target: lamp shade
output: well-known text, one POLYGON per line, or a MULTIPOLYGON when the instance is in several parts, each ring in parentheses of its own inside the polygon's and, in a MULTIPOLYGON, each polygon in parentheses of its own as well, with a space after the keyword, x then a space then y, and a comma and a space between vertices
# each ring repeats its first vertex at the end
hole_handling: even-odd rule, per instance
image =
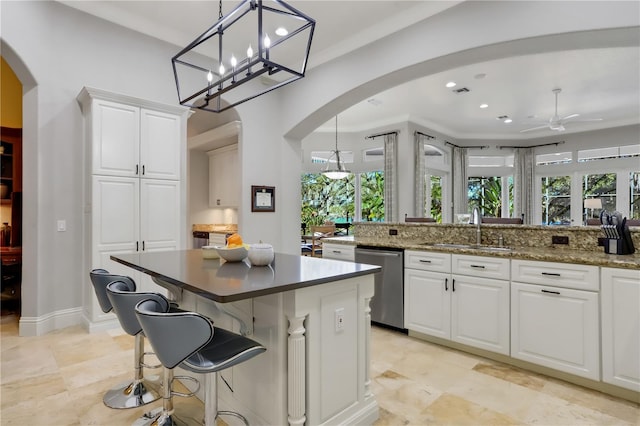
POLYGON ((600 198, 588 198, 584 200, 584 208, 595 209, 601 209, 602 207, 602 202, 600 198))

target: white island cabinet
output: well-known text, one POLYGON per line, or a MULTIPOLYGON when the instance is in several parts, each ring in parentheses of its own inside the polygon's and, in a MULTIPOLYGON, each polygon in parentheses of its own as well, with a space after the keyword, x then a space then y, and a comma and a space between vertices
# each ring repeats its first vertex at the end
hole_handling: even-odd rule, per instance
POLYGON ((512 261, 511 306, 511 357, 523 360, 594 380, 600 380, 599 305, 599 272, 597 266, 519 260, 512 261))
POLYGON ((602 326, 602 378, 604 382, 640 392, 640 270, 609 268, 601 268, 601 304, 602 326))
POLYGON ((203 259, 200 249, 120 255, 112 256, 115 261, 153 276, 156 283, 168 289, 182 309, 196 310, 213 319, 216 325, 244 334, 264 345, 268 349, 262 354, 223 372, 218 385, 220 409, 237 411, 247 417, 251 425, 336 425, 373 424, 378 417, 378 405, 372 392, 370 373, 370 301, 374 294, 374 274, 381 270, 377 266, 278 253, 270 266, 254 267, 245 262, 225 262, 218 259, 203 259))
POLYGON ((324 258, 338 260, 351 261, 351 262, 355 261, 355 246, 350 245, 338 244, 334 244, 323 242, 322 247, 323 254, 322 257, 324 258))

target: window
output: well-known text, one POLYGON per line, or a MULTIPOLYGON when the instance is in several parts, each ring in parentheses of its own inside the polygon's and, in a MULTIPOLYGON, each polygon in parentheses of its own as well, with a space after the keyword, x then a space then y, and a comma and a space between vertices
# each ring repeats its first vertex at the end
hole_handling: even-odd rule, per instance
POLYGON ((353 218, 354 208, 354 176, 352 175, 344 179, 333 180, 328 178, 321 174, 303 174, 301 181, 301 222, 305 224, 307 229, 314 225, 322 225, 326 221, 331 221, 337 223, 341 223, 348 222, 350 218, 353 218))
POLYGON ((566 164, 571 163, 572 161, 572 156, 571 152, 561 152, 559 153, 542 154, 536 155, 536 165, 566 164))
POLYGON ((584 175, 582 181, 582 199, 591 198, 600 198, 602 202, 602 208, 611 212, 616 211, 616 173, 608 173, 604 174, 596 174, 584 175))
POLYGON ((571 222, 571 176, 547 176, 542 178, 542 225, 569 225, 571 222))
POLYGON ((507 177, 468 177, 468 189, 469 207, 471 211, 477 205, 480 209, 482 216, 491 217, 501 217, 505 216, 510 217, 513 213, 513 179, 511 176, 507 177))
POLYGON ((578 150, 578 161, 581 162, 615 158, 627 158, 640 156, 640 144, 638 145, 633 145, 609 147, 592 149, 582 150, 578 150))
POLYGON ((360 173, 361 215, 362 222, 369 221, 373 221, 380 222, 384 221, 384 172, 380 171, 360 173))
POLYGON ((427 194, 425 194, 426 208, 425 216, 434 218, 438 223, 442 223, 442 176, 429 175, 425 187, 427 194))
POLYGON ((629 210, 631 219, 640 219, 640 172, 630 172, 630 205, 629 210))

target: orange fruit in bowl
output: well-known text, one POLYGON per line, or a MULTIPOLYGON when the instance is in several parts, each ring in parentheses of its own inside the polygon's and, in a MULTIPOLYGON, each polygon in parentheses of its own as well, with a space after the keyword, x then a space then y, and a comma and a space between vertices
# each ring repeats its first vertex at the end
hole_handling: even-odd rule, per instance
POLYGON ((239 234, 235 233, 234 233, 227 238, 227 247, 230 248, 238 247, 243 246, 243 242, 242 238, 239 234))

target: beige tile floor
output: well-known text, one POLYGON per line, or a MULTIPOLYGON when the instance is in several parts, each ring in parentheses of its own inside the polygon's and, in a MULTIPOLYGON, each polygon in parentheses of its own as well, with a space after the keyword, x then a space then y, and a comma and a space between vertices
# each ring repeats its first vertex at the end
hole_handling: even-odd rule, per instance
MULTIPOLYGON (((640 425, 640 408, 637 404, 482 358, 414 339, 393 331, 374 327, 372 343, 372 388, 380 406, 380 417, 376 425, 558 425, 640 425)), ((3 316, 0 321, 1 364, 0 369, 0 424, 25 426, 102 425, 128 425, 149 409, 111 410, 102 404, 103 391, 130 378, 133 355, 133 338, 118 331, 88 334, 80 327, 72 327, 38 337, 18 337, 16 317, 3 316)), ((203 407, 193 398, 179 398, 175 404, 196 411, 203 407)))

